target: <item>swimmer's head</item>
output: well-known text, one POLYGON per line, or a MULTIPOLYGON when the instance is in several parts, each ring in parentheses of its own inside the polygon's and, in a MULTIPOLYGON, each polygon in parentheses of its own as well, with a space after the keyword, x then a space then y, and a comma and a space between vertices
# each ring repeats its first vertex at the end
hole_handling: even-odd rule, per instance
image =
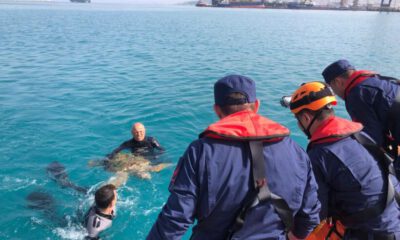
POLYGON ((99 188, 95 193, 95 203, 98 208, 103 210, 110 209, 108 210, 113 210, 115 206, 117 200, 117 196, 116 187, 112 184, 108 184, 99 188))
POLYGON ((139 122, 136 122, 132 127, 131 131, 132 135, 136 141, 143 141, 145 138, 146 131, 145 128, 143 124, 139 122))
POLYGON ((133 125, 131 131, 132 135, 135 139, 135 140, 140 142, 144 140, 144 138, 146 135, 146 129, 142 123, 138 122, 134 124, 133 125))

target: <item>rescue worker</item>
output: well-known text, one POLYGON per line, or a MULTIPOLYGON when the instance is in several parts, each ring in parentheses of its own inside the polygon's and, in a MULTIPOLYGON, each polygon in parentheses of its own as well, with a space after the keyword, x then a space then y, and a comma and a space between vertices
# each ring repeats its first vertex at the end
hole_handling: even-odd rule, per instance
POLYGON ((123 150, 129 149, 132 154, 138 155, 146 157, 153 157, 159 153, 164 152, 164 149, 154 137, 146 136, 146 130, 143 124, 139 122, 132 124, 131 133, 133 138, 124 142, 117 148, 107 155, 107 158, 111 159, 117 154, 123 150))
POLYGON ((290 101, 290 109, 297 119, 299 128, 307 135, 310 141, 307 149, 318 185, 318 193, 321 204, 320 218, 323 220, 329 217, 340 220, 346 228, 344 239, 365 240, 379 240, 400 239, 400 211, 393 194, 394 189, 387 172, 381 161, 371 154, 354 136, 359 136, 373 143, 370 137, 364 133, 360 133, 363 128, 362 124, 343 119, 335 116, 332 106, 336 104, 335 96, 327 84, 320 82, 308 82, 300 86, 293 94, 290 101))
POLYGON ((113 184, 108 184, 99 188, 95 193, 95 204, 90 208, 86 214, 85 218, 84 225, 88 232, 88 236, 84 239, 95 240, 100 239, 99 236, 100 232, 101 232, 110 227, 111 227, 113 218, 114 218, 115 207, 117 199, 117 195, 116 188, 113 184))
POLYGON ((180 239, 196 219, 197 223, 192 229, 192 239, 220 240, 225 239, 286 239, 287 228, 289 239, 304 239, 320 221, 318 215, 320 208, 317 193, 317 187, 307 155, 289 136, 289 129, 256 113, 260 103, 256 98, 255 82, 249 78, 238 75, 229 75, 217 81, 214 86, 214 111, 220 120, 210 126, 201 134, 199 139, 191 143, 179 161, 169 187, 170 195, 167 201, 147 237, 148 240, 171 239, 180 239), (239 217, 244 221, 235 221, 239 217))
MULTIPOLYGON (((326 67, 322 73, 326 83, 330 85, 335 93, 345 101, 347 110, 353 121, 359 122, 364 125, 364 131, 374 139, 378 144, 386 149, 391 151, 393 156, 397 157, 399 153, 400 137, 400 88, 399 81, 390 77, 385 77, 371 71, 361 70, 357 71, 347 60, 339 60, 326 67)), ((400 161, 396 160, 394 166, 398 177, 400 180, 400 161)))

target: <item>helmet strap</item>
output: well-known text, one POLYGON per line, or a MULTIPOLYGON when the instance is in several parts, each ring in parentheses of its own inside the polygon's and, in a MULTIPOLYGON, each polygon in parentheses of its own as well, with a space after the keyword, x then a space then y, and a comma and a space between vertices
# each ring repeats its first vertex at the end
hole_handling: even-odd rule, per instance
POLYGON ((301 123, 300 119, 296 116, 297 119, 299 123, 302 127, 304 132, 309 140, 312 136, 311 135, 310 130, 315 121, 319 116, 322 112, 322 109, 320 110, 315 114, 310 123, 307 127, 306 129, 302 123, 301 123))

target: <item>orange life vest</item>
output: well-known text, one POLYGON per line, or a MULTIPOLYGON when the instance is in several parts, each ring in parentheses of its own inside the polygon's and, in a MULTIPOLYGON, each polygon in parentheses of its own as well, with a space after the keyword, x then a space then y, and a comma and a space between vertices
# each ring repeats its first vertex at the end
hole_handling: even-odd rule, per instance
POLYGON ((345 228, 343 224, 339 221, 337 221, 335 225, 326 220, 323 220, 313 231, 305 240, 327 240, 325 239, 334 240, 340 240, 344 236, 345 228))
POLYGON ((363 125, 359 123, 350 121, 345 119, 334 116, 324 120, 321 124, 312 135, 310 142, 310 144, 321 143, 332 142, 349 136, 355 133, 359 132, 363 129, 363 125))
POLYGON ((360 71, 355 71, 350 77, 347 82, 347 84, 345 88, 345 92, 344 96, 346 99, 346 97, 351 90, 353 88, 359 84, 360 83, 371 77, 376 75, 376 73, 371 71, 363 70, 358 70, 360 71))
POLYGON ((245 110, 227 116, 212 124, 202 133, 201 132, 200 137, 208 137, 217 139, 236 140, 242 141, 259 140, 272 142, 281 140, 284 137, 289 135, 290 133, 289 129, 281 125, 250 110, 245 110))

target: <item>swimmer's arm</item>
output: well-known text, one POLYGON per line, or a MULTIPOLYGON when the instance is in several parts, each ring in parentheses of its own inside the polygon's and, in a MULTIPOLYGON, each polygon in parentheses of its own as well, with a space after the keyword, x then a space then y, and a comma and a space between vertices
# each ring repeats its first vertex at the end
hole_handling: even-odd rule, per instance
POLYGON ((131 141, 129 140, 124 142, 121 145, 115 149, 109 154, 106 155, 107 158, 110 159, 114 158, 114 156, 123 150, 129 148, 130 146, 129 142, 131 141))
POLYGON ((157 149, 161 152, 164 152, 165 150, 155 138, 152 138, 151 143, 153 147, 157 149))

